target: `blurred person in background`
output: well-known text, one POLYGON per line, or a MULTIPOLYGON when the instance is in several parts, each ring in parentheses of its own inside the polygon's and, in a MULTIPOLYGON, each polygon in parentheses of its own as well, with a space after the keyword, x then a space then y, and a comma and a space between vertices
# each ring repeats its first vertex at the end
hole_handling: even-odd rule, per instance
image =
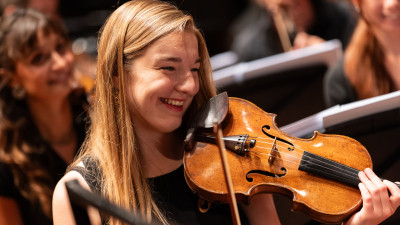
POLYGON ((35 9, 51 17, 56 18, 60 18, 58 11, 59 0, 0 0, 0 9, 1 15, 8 15, 12 13, 18 8, 27 8, 27 7, 35 9))
POLYGON ((27 3, 27 0, 0 0, 0 14, 1 16, 6 15, 8 15, 12 13, 18 8, 22 8, 26 7, 27 3))
POLYGON ((355 15, 350 3, 346 0, 253 0, 243 14, 234 23, 231 30, 231 50, 237 54, 240 61, 249 61, 269 56, 286 51, 314 45, 328 40, 337 39, 341 41, 343 47, 345 48, 352 34, 356 21, 355 15))
POLYGON ((353 0, 354 7, 359 13, 359 21, 354 33, 354 35, 342 59, 332 68, 327 72, 324 83, 325 100, 328 107, 338 104, 343 104, 392 92, 400 89, 400 0, 353 0))
POLYGON ((73 160, 85 137, 87 125, 86 114, 88 106, 85 93, 74 78, 74 56, 71 51, 66 31, 58 22, 32 9, 18 9, 11 14, 3 17, 0 24, 0 152, 0 224, 15 225, 39 224, 43 225, 52 224, 51 201, 53 190, 57 182, 63 175, 69 163, 73 160))
MULTIPOLYGON (((16 9, 21 8, 19 9, 31 8, 36 10, 55 20, 59 23, 66 27, 68 32, 71 27, 67 27, 64 21, 59 12, 59 8, 60 2, 59 0, 0 0, 0 10, 2 17, 13 13, 16 9)), ((94 55, 89 52, 83 47, 87 46, 87 42, 83 43, 80 41, 73 40, 74 45, 73 52, 76 58, 75 63, 75 74, 78 79, 82 81, 82 85, 83 85, 87 93, 93 92, 94 86, 94 81, 96 72, 95 65, 95 59, 94 55)))

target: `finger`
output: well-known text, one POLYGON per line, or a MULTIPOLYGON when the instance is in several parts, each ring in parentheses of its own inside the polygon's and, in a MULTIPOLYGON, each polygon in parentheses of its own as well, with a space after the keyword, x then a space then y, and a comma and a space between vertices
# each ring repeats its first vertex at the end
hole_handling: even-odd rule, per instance
POLYGON ((380 194, 377 188, 373 182, 372 181, 366 174, 367 171, 362 172, 362 170, 359 174, 359 177, 361 181, 365 186, 369 193, 371 197, 371 204, 373 204, 374 209, 380 211, 381 211, 382 207, 381 198, 380 194))
MULTIPOLYGON (((400 205, 400 188, 394 183, 387 180, 384 180, 383 182, 387 187, 389 190, 391 194, 390 199, 391 204, 395 211, 400 205)), ((396 183, 398 183, 397 181, 396 183)))
POLYGON ((372 201, 372 198, 368 190, 364 184, 363 183, 359 183, 359 187, 363 201, 363 207, 362 209, 366 215, 370 215, 373 213, 374 209, 372 201))
POLYGON ((390 200, 388 191, 387 187, 377 175, 369 168, 367 168, 366 170, 365 168, 365 173, 374 185, 376 189, 375 190, 371 190, 369 191, 374 192, 370 194, 374 197, 373 198, 375 210, 380 212, 382 216, 387 216, 391 215, 393 211, 393 207, 390 200))
POLYGON ((387 187, 377 175, 369 168, 367 168, 366 170, 365 168, 365 173, 369 179, 370 179, 377 189, 382 198, 387 198, 387 200, 389 200, 388 197, 387 187))

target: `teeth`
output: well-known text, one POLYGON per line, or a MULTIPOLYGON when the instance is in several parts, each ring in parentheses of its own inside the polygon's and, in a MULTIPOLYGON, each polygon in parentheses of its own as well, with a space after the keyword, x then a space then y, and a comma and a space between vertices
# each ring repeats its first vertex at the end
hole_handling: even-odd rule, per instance
POLYGON ((168 104, 179 107, 182 106, 183 106, 183 101, 172 100, 172 99, 161 98, 161 101, 167 104, 168 104))

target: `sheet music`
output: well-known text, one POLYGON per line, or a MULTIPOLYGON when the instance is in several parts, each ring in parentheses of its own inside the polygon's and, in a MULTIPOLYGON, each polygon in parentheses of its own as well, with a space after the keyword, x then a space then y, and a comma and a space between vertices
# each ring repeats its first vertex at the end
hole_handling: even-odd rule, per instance
POLYGON ((322 43, 299 49, 283 53, 278 54, 249 62, 242 62, 213 72, 214 81, 217 87, 221 87, 241 82, 263 76, 291 69, 307 66, 309 65, 324 64, 328 66, 332 65, 342 54, 342 47, 339 40, 331 40, 322 43))
POLYGON ((338 124, 362 117, 386 111, 397 108, 400 108, 400 91, 396 91, 391 93, 371 98, 350 103, 342 105, 337 105, 305 118, 303 119, 287 125, 280 128, 283 132, 296 137, 303 137, 309 135, 315 131, 319 131, 323 132, 325 128, 338 124))

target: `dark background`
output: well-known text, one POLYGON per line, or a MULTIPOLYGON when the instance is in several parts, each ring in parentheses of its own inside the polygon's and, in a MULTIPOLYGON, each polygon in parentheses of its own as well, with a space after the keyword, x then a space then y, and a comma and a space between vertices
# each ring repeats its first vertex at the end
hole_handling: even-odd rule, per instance
MULTIPOLYGON (((211 56, 229 50, 229 39, 228 30, 230 25, 233 21, 242 11, 248 3, 246 0, 176 0, 174 1, 167 1, 172 3, 182 10, 191 14, 194 18, 197 25, 202 31, 205 37, 209 51, 211 56)), ((67 27, 72 38, 85 37, 96 37, 101 26, 105 21, 109 14, 119 6, 126 2, 126 0, 61 0, 60 3, 59 11, 64 20, 67 27)))

